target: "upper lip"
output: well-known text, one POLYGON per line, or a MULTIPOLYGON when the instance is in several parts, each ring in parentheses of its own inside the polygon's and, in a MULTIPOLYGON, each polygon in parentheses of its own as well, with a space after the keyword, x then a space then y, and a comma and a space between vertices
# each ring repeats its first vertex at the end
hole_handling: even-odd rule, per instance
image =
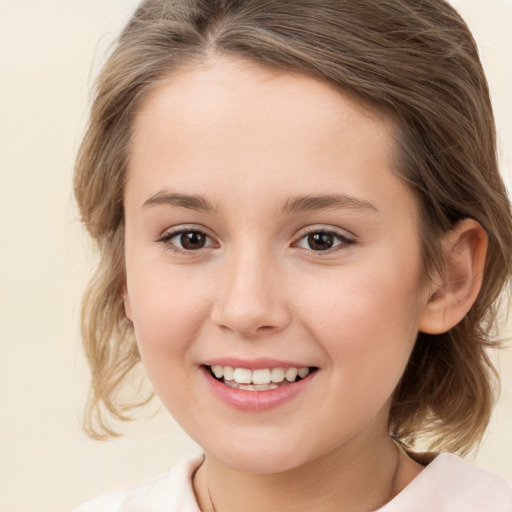
POLYGON ((234 357, 222 357, 207 360, 202 362, 201 365, 206 366, 229 366, 235 368, 242 368, 251 370, 269 368, 269 369, 276 368, 299 368, 310 367, 313 365, 296 362, 292 362, 270 358, 242 359, 234 357))

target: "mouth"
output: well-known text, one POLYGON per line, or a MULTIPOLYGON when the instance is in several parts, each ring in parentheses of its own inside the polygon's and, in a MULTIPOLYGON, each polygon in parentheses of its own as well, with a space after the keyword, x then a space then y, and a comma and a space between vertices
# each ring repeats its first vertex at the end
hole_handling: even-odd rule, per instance
POLYGON ((210 365, 205 365, 204 367, 211 377, 225 385, 232 388, 248 391, 266 391, 279 389, 308 378, 313 373, 317 371, 318 367, 292 367, 286 368, 280 367, 255 369, 239 368, 235 368, 230 366, 210 365))

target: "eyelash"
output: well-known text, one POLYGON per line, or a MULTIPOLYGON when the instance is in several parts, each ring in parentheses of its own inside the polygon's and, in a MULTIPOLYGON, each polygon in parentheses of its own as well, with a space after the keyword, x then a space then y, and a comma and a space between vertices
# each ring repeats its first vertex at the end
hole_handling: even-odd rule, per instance
POLYGON ((192 250, 183 248, 176 247, 172 242, 173 239, 187 233, 193 233, 198 234, 203 236, 207 239, 211 240, 213 239, 203 231, 199 229, 189 228, 181 228, 174 231, 164 233, 157 241, 158 242, 163 244, 166 249, 178 254, 190 254, 209 247, 202 247, 196 250, 192 250))
POLYGON ((295 246, 302 240, 314 234, 319 234, 331 236, 340 243, 326 250, 320 250, 316 251, 313 249, 309 249, 303 248, 304 250, 313 252, 318 255, 326 255, 341 249, 352 245, 356 243, 356 239, 348 236, 337 231, 331 229, 319 228, 311 228, 304 233, 300 236, 297 242, 293 242, 295 246))
MULTIPOLYGON (((356 239, 350 237, 337 231, 319 228, 312 228, 301 235, 293 245, 297 246, 300 241, 314 234, 319 234, 331 236, 339 243, 326 250, 316 250, 309 248, 302 248, 303 250, 312 252, 318 255, 325 255, 336 251, 343 247, 347 247, 356 243, 356 239)), ((156 241, 164 245, 166 249, 178 254, 191 254, 209 248, 209 245, 195 250, 176 247, 172 242, 173 239, 187 233, 192 234, 198 234, 212 241, 212 238, 203 231, 199 229, 195 229, 191 228, 187 229, 180 228, 180 229, 166 233, 156 241)))

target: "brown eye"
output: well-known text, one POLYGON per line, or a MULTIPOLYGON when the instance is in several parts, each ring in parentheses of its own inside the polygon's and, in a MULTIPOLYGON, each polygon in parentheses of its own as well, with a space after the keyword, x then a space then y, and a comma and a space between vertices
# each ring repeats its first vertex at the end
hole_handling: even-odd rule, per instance
POLYGON ((198 251, 202 249, 211 247, 216 245, 214 241, 207 235, 204 232, 196 230, 180 230, 168 233, 167 233, 158 240, 158 242, 162 243, 166 248, 178 253, 185 253, 194 251, 198 251))
POLYGON ((207 237, 205 234, 197 231, 190 231, 184 232, 179 236, 180 243, 182 248, 186 250, 195 250, 203 248, 206 245, 207 237))
POLYGON ((312 251, 319 252, 326 252, 331 250, 341 249, 347 247, 357 242, 354 239, 350 238, 343 233, 335 231, 325 230, 320 230, 307 233, 300 238, 296 244, 298 247, 312 251))
POLYGON ((320 251, 327 250, 332 248, 335 242, 335 235, 331 233, 319 232, 315 233, 312 233, 307 236, 307 241, 309 248, 316 251, 320 251))

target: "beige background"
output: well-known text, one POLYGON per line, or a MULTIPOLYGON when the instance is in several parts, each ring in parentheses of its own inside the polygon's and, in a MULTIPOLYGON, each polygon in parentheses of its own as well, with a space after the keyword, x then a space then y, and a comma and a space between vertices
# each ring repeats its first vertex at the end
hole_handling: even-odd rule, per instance
MULTIPOLYGON (((95 258, 78 223, 71 192, 73 161, 85 123, 90 85, 111 40, 134 8, 136 0, 0 0, 0 306, 0 512, 63 512, 98 492, 160 472, 185 456, 198 450, 165 413, 129 427, 129 436, 105 443, 90 441, 80 430, 79 421, 87 389, 88 376, 81 352, 78 331, 80 295, 95 258)), ((504 173, 512 169, 512 62, 511 53, 512 0, 454 0, 473 29, 480 46, 491 83, 501 142, 504 173)), ((487 438, 474 462, 512 479, 512 352, 500 356, 505 389, 487 438)))

